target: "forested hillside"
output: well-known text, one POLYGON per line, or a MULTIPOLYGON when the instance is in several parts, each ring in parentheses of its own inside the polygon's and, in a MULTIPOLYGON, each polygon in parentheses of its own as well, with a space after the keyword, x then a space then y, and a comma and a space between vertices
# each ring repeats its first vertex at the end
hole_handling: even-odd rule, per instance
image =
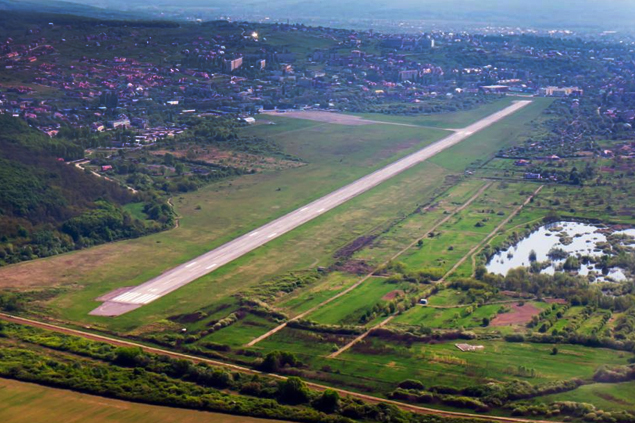
POLYGON ((56 140, 30 128, 23 121, 4 115, 0 115, 0 187, 0 265, 57 254, 70 250, 127 237, 133 237, 160 229, 171 222, 143 222, 134 218, 120 207, 124 204, 140 200, 127 190, 113 183, 86 173, 60 159, 72 159, 83 156, 82 148, 63 140, 56 140))

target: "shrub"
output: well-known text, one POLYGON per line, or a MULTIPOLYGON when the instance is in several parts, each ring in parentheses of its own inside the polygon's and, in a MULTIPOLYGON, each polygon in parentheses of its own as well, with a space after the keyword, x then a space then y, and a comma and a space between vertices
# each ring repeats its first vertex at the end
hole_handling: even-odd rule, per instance
POLYGON ((408 389, 408 390, 412 389, 417 390, 424 390, 425 388, 422 382, 415 380, 411 379, 407 379, 399 383, 398 387, 404 389, 408 389))
POLYGON ((309 402, 310 396, 310 392, 305 383, 298 377, 293 376, 279 383, 278 388, 278 393, 277 397, 280 402, 295 405, 309 402))

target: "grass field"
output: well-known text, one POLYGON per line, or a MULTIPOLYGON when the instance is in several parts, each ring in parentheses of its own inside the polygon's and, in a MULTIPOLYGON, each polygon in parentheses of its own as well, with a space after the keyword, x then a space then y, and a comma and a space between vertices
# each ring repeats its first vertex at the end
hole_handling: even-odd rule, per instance
POLYGON ((402 123, 444 128, 460 129, 493 113, 511 104, 517 98, 511 97, 506 97, 470 110, 443 114, 439 114, 415 116, 390 116, 377 113, 365 113, 356 115, 372 120, 396 123, 402 123))
MULTIPOLYGON (((414 325, 435 328, 453 329, 464 328, 469 329, 481 326, 484 317, 493 318, 501 307, 499 304, 492 304, 483 306, 476 308, 469 314, 467 312, 469 306, 465 307, 444 309, 437 309, 430 307, 415 307, 391 321, 389 325, 414 325)), ((430 300, 434 302, 434 297, 430 300)))
MULTIPOLYGON (((190 312, 214 303, 225 302, 231 295, 257 283, 284 272, 332 263, 332 253, 357 238, 409 212, 440 194, 445 178, 454 172, 430 161, 414 167, 386 183, 205 277, 149 305, 116 319, 90 317, 86 314, 97 305, 94 298, 117 287, 139 284, 174 266, 200 254, 383 165, 444 136, 444 131, 384 125, 371 125, 356 127, 323 124, 274 116, 277 125, 258 125, 247 129, 252 135, 273 136, 289 154, 297 155, 309 164, 298 168, 241 177, 207 186, 196 192, 177 197, 173 201, 181 218, 178 229, 133 240, 104 245, 86 250, 0 269, 1 286, 26 287, 64 286, 67 291, 46 304, 55 316, 62 319, 125 332, 156 322, 170 315, 190 312)), ((512 116, 518 131, 525 130, 519 123, 531 120, 538 111, 532 105, 512 116)), ((486 141, 492 152, 508 141, 507 132, 494 132, 486 141)), ((469 151, 475 139, 480 149, 481 138, 472 137, 464 142, 469 151)), ((500 125, 507 127, 507 119, 486 130, 491 131, 500 125)), ((456 181, 447 180, 448 188, 456 181)))
POLYGON ((351 337, 329 335, 286 328, 256 346, 259 351, 283 350, 295 353, 303 363, 309 364, 320 380, 327 379, 332 384, 359 391, 374 392, 386 394, 396 388, 398 383, 407 379, 416 379, 422 381, 426 387, 439 386, 465 387, 497 381, 525 380, 532 384, 575 378, 590 379, 597 368, 603 364, 626 364, 628 354, 611 350, 571 345, 558 345, 559 353, 555 356, 551 355, 553 345, 545 344, 514 343, 482 340, 466 342, 484 346, 484 350, 479 352, 462 352, 456 348, 455 343, 464 341, 445 342, 432 344, 418 343, 407 344, 370 337, 334 359, 326 358, 329 354, 346 343, 351 337), (534 377, 524 376, 519 370, 519 365, 535 371, 534 377))
POLYGON ((382 299, 385 295, 394 291, 408 289, 410 284, 406 283, 395 284, 389 283, 383 278, 370 278, 353 291, 311 314, 307 318, 314 321, 325 324, 359 325, 361 316, 376 304, 387 303, 382 299))
POLYGON ((321 282, 309 288, 305 289, 284 297, 276 304, 277 307, 293 315, 299 314, 324 301, 329 298, 333 297, 359 280, 358 276, 340 272, 335 272, 330 274, 321 282))
POLYGON ((372 339, 363 345, 357 345, 334 360, 330 360, 332 367, 352 376, 356 374, 384 386, 397 383, 404 379, 414 378, 425 382, 426 386, 442 385, 453 386, 466 386, 483 383, 488 380, 511 380, 519 377, 516 373, 519 365, 535 369, 536 377, 526 379, 533 384, 554 380, 568 379, 576 377, 590 378, 600 364, 626 364, 626 354, 610 350, 569 345, 559 346, 559 355, 551 356, 552 345, 520 343, 510 343, 480 340, 468 343, 482 345, 486 348, 480 352, 464 353, 459 351, 452 342, 436 344, 414 344, 410 346, 372 339))
POLYGON ((272 423, 277 421, 205 412, 141 404, 88 395, 65 390, 45 387, 33 384, 4 379, 0 379, 0 419, 5 423, 38 423, 53 422, 78 423, 82 422, 99 423, 124 423, 128 422, 141 423, 272 423))
MULTIPOLYGON (((434 236, 423 240, 422 245, 411 248, 399 258, 409 269, 415 271, 419 269, 428 267, 443 269, 444 273, 448 271, 476 245, 488 236, 527 196, 525 186, 521 184, 495 184, 492 188, 483 193, 479 198, 436 230, 434 236)), ((471 264, 467 265, 464 276, 469 276, 472 271, 471 264)))
POLYGON ((570 401, 590 403, 594 405, 599 409, 606 411, 631 411, 635 410, 635 382, 624 382, 626 383, 606 384, 593 384, 582 386, 574 390, 569 392, 546 396, 535 400, 536 403, 549 403, 557 401, 570 401))
MULTIPOLYGON (((93 298, 116 287, 138 284, 177 264, 200 254, 346 183, 443 136, 445 132, 388 126, 356 128, 352 134, 349 127, 322 125, 317 129, 277 135, 277 139, 288 151, 301 153, 309 164, 300 168, 278 172, 240 177, 232 181, 209 185, 198 191, 173 199, 181 217, 179 229, 138 239, 98 247, 80 252, 4 268, 0 272, 5 274, 3 285, 22 286, 25 279, 38 286, 67 285, 86 287, 56 298, 52 305, 64 319, 86 321, 86 313, 95 305, 93 298)), ((309 244, 306 240, 302 248, 287 246, 302 254, 287 259, 284 252, 274 261, 254 267, 240 266, 242 286, 251 281, 244 272, 266 277, 280 272, 283 264, 291 264, 291 268, 304 267, 324 257, 323 249, 315 247, 321 242, 327 242, 330 252, 395 214, 404 207, 415 207, 415 198, 406 201, 404 192, 391 192, 384 200, 366 196, 371 200, 352 211, 351 203, 345 206, 348 210, 325 224, 331 213, 289 235, 297 239, 317 225, 336 226, 335 230, 322 230, 309 244)), ((435 171, 426 164, 436 178, 416 180, 413 172, 400 175, 397 186, 406 184, 412 188, 410 195, 429 197, 433 188, 443 181, 444 172, 435 171)), ((153 309, 145 308, 121 319, 126 327, 137 326, 153 309)), ((178 305, 182 298, 175 297, 157 302, 161 315, 172 305, 178 305)), ((211 276, 211 280, 224 277, 237 268, 228 266, 211 276)), ((203 306, 216 299, 194 294, 201 300, 192 306, 203 306)), ((284 237, 267 246, 266 250, 274 249, 289 237, 284 237)), ((297 129, 297 120, 287 119, 293 128, 297 129)), ((215 294, 223 294, 223 289, 217 289, 215 294)), ((255 255, 266 253, 262 248, 255 255)), ((201 286, 193 292, 201 293, 201 286)), ((109 325, 113 321, 101 320, 109 325)))

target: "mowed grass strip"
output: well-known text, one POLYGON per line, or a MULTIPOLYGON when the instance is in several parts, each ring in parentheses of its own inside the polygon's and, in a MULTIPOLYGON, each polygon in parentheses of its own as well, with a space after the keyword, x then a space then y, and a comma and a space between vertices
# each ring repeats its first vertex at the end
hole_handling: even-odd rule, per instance
POLYGON ((365 312, 369 310, 376 304, 380 304, 387 301, 381 299, 387 294, 397 290, 402 290, 408 286, 408 283, 402 283, 398 284, 390 283, 384 278, 377 278, 373 277, 366 281, 354 290, 342 297, 317 310, 305 318, 324 324, 337 324, 360 325, 359 320, 365 312))
POLYGON ((5 379, 0 379, 0 419, 5 423, 32 423, 49 422, 82 423, 86 422, 95 423, 246 423, 283 423, 280 421, 259 419, 243 416, 237 416, 215 413, 141 404, 116 400, 59 389, 5 379))
POLYGON ((282 298, 280 302, 276 303, 276 307, 293 315, 299 314, 310 309, 314 306, 338 294, 359 280, 359 276, 340 272, 333 272, 326 277, 319 283, 306 289, 300 290, 282 298))

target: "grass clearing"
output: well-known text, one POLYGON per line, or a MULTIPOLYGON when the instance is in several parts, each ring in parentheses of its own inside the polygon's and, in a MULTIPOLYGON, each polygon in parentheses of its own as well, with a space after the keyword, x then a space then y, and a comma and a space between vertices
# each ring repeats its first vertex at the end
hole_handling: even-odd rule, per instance
POLYGON ((631 411, 635 410, 635 382, 624 382, 626 383, 604 384, 593 384, 582 386, 572 391, 543 397, 533 400, 537 403, 549 403, 559 401, 571 401, 589 403, 593 404, 599 409, 606 411, 631 411))
POLYGON ((381 298, 392 291, 403 290, 409 288, 410 283, 403 283, 395 284, 389 283, 383 278, 369 278, 368 280, 346 295, 317 310, 308 316, 307 319, 326 324, 333 324, 356 325, 360 325, 360 318, 376 304, 388 303, 381 298))
POLYGON ((367 119, 386 122, 411 124, 434 127, 458 129, 463 128, 471 124, 508 106, 517 99, 512 97, 505 97, 497 100, 466 111, 462 111, 440 114, 413 116, 394 116, 384 115, 377 113, 369 113, 355 114, 367 119))
POLYGON ((590 378, 597 367, 603 364, 626 364, 626 354, 611 350, 570 345, 560 345, 558 355, 551 355, 552 346, 547 344, 511 343, 481 340, 467 342, 485 346, 484 351, 463 353, 456 348, 453 342, 430 344, 415 343, 410 346, 403 344, 373 338, 369 338, 333 360, 331 366, 351 375, 357 374, 374 381, 379 385, 392 384, 392 388, 401 381, 407 379, 425 380, 426 386, 443 385, 461 387, 484 383, 489 380, 497 380, 504 381, 519 378, 517 366, 522 365, 535 370, 535 378, 526 378, 531 384, 577 377, 590 378))
POLYGON ((321 303, 327 299, 333 297, 358 281, 360 277, 356 275, 352 275, 340 272, 335 272, 330 274, 320 283, 306 289, 295 292, 290 295, 284 297, 275 305, 284 311, 289 312, 294 316, 308 310, 316 305, 321 303))

